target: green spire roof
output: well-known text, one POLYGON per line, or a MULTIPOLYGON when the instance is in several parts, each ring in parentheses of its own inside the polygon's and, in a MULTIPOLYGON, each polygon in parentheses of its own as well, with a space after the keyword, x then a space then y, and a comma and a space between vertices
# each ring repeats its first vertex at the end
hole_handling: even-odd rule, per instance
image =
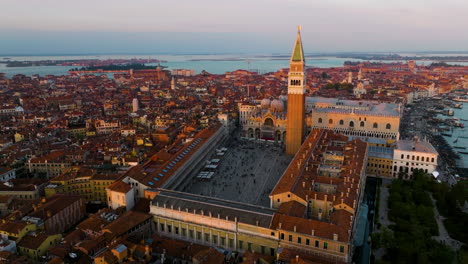
POLYGON ((291 59, 293 61, 304 61, 303 49, 301 40, 300 29, 298 29, 297 37, 296 40, 293 52, 291 59))

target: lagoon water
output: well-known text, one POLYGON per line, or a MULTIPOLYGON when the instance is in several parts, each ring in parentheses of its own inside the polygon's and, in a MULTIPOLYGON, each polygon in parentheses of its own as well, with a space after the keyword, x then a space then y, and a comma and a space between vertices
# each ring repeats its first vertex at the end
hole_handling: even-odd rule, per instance
MULTIPOLYGON (((468 103, 463 103, 463 109, 454 109, 454 116, 450 118, 456 118, 465 125, 465 128, 454 128, 451 137, 444 136, 448 144, 452 145, 450 146, 466 147, 466 149, 454 149, 454 151, 459 151, 468 152, 468 103)), ((457 163, 460 167, 467 168, 468 166, 468 154, 459 154, 460 158, 457 163)))
MULTIPOLYGON (((254 71, 261 73, 274 72, 280 69, 289 67, 289 59, 288 54, 279 55, 263 54, 252 55, 232 54, 226 54, 222 55, 90 55, 68 56, 0 56, 0 61, 7 59, 17 61, 61 60, 102 59, 131 59, 133 58, 144 59, 148 58, 168 61, 160 64, 168 67, 169 70, 176 69, 192 69, 199 73, 203 70, 215 74, 223 74, 228 71, 233 71, 239 69, 244 69, 254 71)), ((7 77, 11 77, 16 74, 20 74, 29 75, 38 74, 42 76, 47 74, 60 75, 66 75, 68 70, 76 67, 70 66, 46 66, 24 67, 6 67, 6 64, 0 63, 0 72, 5 73, 7 77)), ((322 68, 337 67, 341 67, 345 61, 363 61, 358 59, 340 58, 328 56, 324 57, 306 57, 306 62, 309 67, 318 67, 322 68)), ((428 60, 416 60, 417 65, 427 65, 433 62, 428 60)), ((468 65, 468 62, 452 62, 456 64, 468 65)), ((385 62, 396 62, 394 61, 382 61, 385 62)), ((148 64, 152 66, 157 64, 148 64)))

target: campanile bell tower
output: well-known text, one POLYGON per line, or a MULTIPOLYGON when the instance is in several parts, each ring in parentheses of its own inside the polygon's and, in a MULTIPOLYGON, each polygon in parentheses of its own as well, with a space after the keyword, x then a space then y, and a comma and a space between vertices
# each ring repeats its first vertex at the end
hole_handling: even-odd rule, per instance
POLYGON ((299 26, 290 62, 290 67, 288 77, 288 92, 287 115, 286 140, 286 154, 294 156, 302 144, 304 136, 305 126, 305 70, 305 62, 301 38, 300 32, 300 28, 299 26))

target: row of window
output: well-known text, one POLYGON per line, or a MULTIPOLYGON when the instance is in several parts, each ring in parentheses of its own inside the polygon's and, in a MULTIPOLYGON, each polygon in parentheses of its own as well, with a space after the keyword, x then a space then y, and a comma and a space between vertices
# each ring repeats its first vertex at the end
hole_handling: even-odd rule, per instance
POLYGON ((401 167, 394 166, 394 171, 405 172, 407 173, 411 171, 412 172, 417 169, 422 170, 426 173, 428 173, 428 169, 412 168, 414 167, 408 168, 410 167, 405 167, 401 166, 401 167))
POLYGON ((294 86, 298 86, 301 85, 301 80, 291 80, 290 83, 290 85, 294 86))
MULTIPOLYGON (((349 127, 354 127, 354 121, 350 121, 349 123, 349 127)), ((360 127, 364 127, 365 126, 365 122, 363 121, 360 122, 360 127)), ((391 124, 387 123, 386 125, 386 129, 391 129, 391 124)), ((378 123, 375 122, 373 125, 373 128, 378 128, 378 123)), ((339 120, 339 125, 344 125, 344 120, 339 120)), ((334 123, 333 119, 329 119, 328 123, 331 124, 333 124, 334 123)), ((318 121, 318 123, 323 123, 323 119, 321 118, 319 118, 318 121)))
MULTIPOLYGON (((164 223, 160 223, 160 231, 165 232, 167 226, 167 233, 173 233, 176 235, 180 235, 184 237, 187 237, 191 239, 213 244, 219 245, 222 247, 226 247, 234 249, 234 239, 229 237, 227 241, 225 237, 214 234, 205 233, 203 235, 202 232, 189 229, 187 233, 187 228, 172 227, 172 225, 165 225, 164 223)), ((239 249, 244 249, 252 251, 254 245, 249 241, 245 246, 244 241, 240 240, 238 242, 239 249)), ((260 246, 261 254, 267 254, 265 246, 260 246)), ((271 256, 274 256, 275 250, 274 248, 270 248, 270 252, 271 256)))
MULTIPOLYGON (((314 246, 317 248, 320 248, 320 242, 319 240, 315 240, 314 246)), ((323 249, 327 250, 328 248, 328 242, 323 242, 322 245, 323 249)), ((301 244, 302 244, 302 237, 298 236, 297 239, 296 243, 301 244)), ((345 248, 343 245, 340 245, 339 250, 339 252, 343 253, 345 248)), ((305 245, 309 246, 310 244, 310 239, 306 238, 305 241, 305 245)), ((293 242, 293 237, 292 235, 288 235, 288 240, 289 242, 293 242)), ((280 239, 283 240, 285 240, 285 234, 283 233, 280 234, 280 239)))
POLYGON ((383 168, 390 169, 391 167, 391 165, 387 165, 377 164, 370 163, 369 162, 368 167, 383 168))
MULTIPOLYGON (((421 161, 424 161, 424 157, 422 155, 421 157, 419 156, 411 155, 411 160, 414 160, 419 161, 421 158, 421 161)), ((430 159, 432 163, 433 161, 434 163, 435 159, 434 157, 430 158, 431 157, 426 157, 426 162, 429 162, 430 159)), ((401 154, 401 159, 404 159, 405 154, 401 154)), ((406 156, 408 160, 410 159, 410 155, 406 155, 406 156)))

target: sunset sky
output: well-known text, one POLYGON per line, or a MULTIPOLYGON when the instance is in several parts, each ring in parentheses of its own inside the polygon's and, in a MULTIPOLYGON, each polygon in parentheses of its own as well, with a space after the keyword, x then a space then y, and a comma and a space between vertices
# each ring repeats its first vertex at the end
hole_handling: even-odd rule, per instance
POLYGON ((175 1, 141 0, 134 1, 122 0, 88 0, 74 1, 52 0, 2 0, 0 20, 0 54, 50 54, 121 53, 288 53, 292 46, 297 25, 301 25, 304 48, 306 53, 352 51, 468 51, 468 1, 464 0, 329 0, 325 1, 311 0, 265 0, 261 1, 243 0, 230 1, 220 0, 179 0, 175 1))

